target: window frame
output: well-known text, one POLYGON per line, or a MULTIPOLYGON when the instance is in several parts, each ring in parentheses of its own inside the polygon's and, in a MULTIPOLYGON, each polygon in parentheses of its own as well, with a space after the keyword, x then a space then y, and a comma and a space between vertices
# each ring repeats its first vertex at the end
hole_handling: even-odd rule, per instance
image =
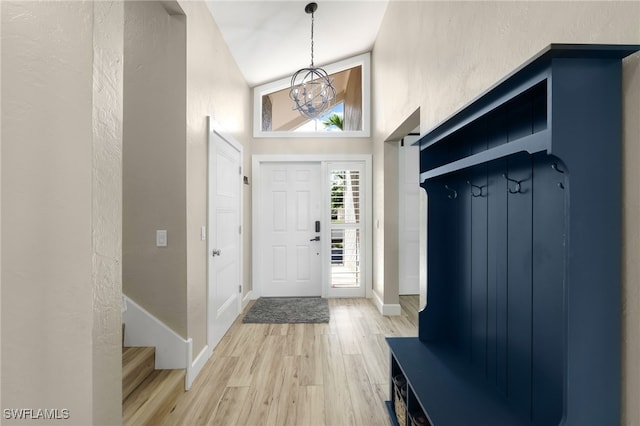
POLYGON ((257 86, 253 90, 253 138, 339 138, 370 137, 371 100, 370 87, 371 80, 370 75, 370 53, 368 52, 363 54, 321 67, 329 74, 332 74, 347 70, 358 66, 362 66, 362 129, 357 131, 325 132, 268 131, 262 131, 262 96, 290 87, 291 76, 280 79, 276 81, 257 86))

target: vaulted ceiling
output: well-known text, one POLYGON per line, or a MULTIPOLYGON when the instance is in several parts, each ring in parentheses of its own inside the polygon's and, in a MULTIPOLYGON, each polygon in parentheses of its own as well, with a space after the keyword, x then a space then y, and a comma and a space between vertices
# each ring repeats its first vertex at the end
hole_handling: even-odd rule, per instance
MULTIPOLYGON (((311 15, 305 13, 306 0, 291 0, 287 1, 269 0, 256 1, 246 0, 209 0, 207 4, 224 38, 249 85, 252 87, 290 75, 297 70, 310 64, 311 56, 311 15)), ((388 0, 330 0, 317 2, 319 7, 315 13, 314 34, 314 64, 320 66, 357 55, 371 50, 388 4, 388 0)))

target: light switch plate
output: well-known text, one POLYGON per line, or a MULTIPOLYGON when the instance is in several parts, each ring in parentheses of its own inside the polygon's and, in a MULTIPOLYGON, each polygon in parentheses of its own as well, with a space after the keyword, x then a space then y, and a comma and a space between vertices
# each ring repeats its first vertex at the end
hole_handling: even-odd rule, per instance
POLYGON ((159 247, 167 247, 167 231, 165 230, 157 230, 156 233, 156 246, 159 247))

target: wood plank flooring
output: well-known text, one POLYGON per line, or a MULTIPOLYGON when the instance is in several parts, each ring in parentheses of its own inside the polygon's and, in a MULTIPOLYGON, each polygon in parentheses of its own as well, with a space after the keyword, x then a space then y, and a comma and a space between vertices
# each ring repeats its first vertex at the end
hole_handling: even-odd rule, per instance
POLYGON ((388 370, 389 366, 389 353, 384 339, 388 336, 417 336, 417 296, 401 296, 402 316, 382 317, 373 304, 367 299, 329 299, 331 321, 324 324, 242 324, 242 314, 221 341, 189 391, 180 397, 175 408, 164 420, 164 425, 187 425, 310 426, 389 425, 389 419, 383 402, 389 398, 388 370))

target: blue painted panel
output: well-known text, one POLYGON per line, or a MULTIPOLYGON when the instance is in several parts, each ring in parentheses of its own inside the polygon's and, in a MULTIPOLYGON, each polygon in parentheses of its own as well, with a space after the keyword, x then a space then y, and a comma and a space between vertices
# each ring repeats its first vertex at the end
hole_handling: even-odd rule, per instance
POLYGON ((429 260, 427 269, 428 279, 427 307, 419 314, 419 336, 422 341, 442 341, 450 338, 451 320, 452 313, 450 308, 453 303, 449 296, 452 264, 456 259, 448 253, 454 250, 456 245, 450 229, 455 229, 455 219, 451 214, 451 208, 453 192, 445 188, 445 180, 435 179, 424 185, 428 198, 428 217, 432 218, 427 222, 429 260))
POLYGON ((620 422, 620 381, 621 147, 621 58, 640 49, 636 46, 553 45, 421 138, 421 176, 428 195, 428 281, 427 308, 419 314, 419 339, 389 342, 398 367, 408 376, 418 401, 438 425, 476 424, 507 425, 521 424, 608 425, 620 422), (476 198, 468 181, 487 188, 476 198))
POLYGON ((471 361, 471 312, 472 308, 471 289, 471 227, 472 223, 470 187, 467 183, 467 176, 458 174, 451 177, 450 183, 457 189, 458 196, 452 203, 453 210, 451 215, 456 217, 457 221, 454 232, 456 244, 453 258, 455 259, 451 267, 453 275, 450 281, 452 288, 450 299, 452 303, 451 309, 454 314, 452 319, 454 344, 467 361, 471 361))
POLYGON ((531 156, 524 155, 509 157, 506 175, 510 178, 520 182, 520 187, 512 182, 508 182, 507 217, 507 311, 507 397, 514 407, 528 417, 530 416, 531 386, 531 350, 532 274, 531 251, 532 237, 532 193, 534 189, 532 183, 532 167, 531 156))
POLYGON ((567 214, 568 235, 567 274, 567 346, 565 378, 568 387, 564 409, 568 424, 582 425, 593 424, 620 424, 620 366, 621 208, 621 62, 617 60, 577 60, 554 59, 554 76, 551 89, 553 117, 552 128, 554 135, 553 153, 564 161, 571 177, 568 196, 570 204, 567 214))
POLYGON ((487 190, 488 216, 487 272, 488 288, 488 296, 487 373, 489 382, 506 395, 507 371, 507 250, 507 199, 508 193, 507 182, 502 176, 506 169, 506 160, 500 160, 488 164, 488 186, 487 190))
POLYGON ((470 284, 471 288, 470 294, 471 312, 470 324, 471 330, 471 357, 473 365, 486 376, 487 370, 488 338, 488 302, 489 298, 487 277, 488 261, 488 232, 487 173, 486 166, 480 166, 473 170, 468 179, 471 219, 470 245, 471 253, 470 284))
POLYGON ((534 156, 533 194, 532 289, 532 328, 531 332, 532 346, 532 417, 535 423, 541 425, 558 424, 562 418, 564 356, 566 336, 564 327, 565 317, 564 303, 565 297, 565 252, 566 234, 565 213, 567 202, 565 197, 569 182, 567 169, 560 160, 546 155, 542 154, 534 156))

